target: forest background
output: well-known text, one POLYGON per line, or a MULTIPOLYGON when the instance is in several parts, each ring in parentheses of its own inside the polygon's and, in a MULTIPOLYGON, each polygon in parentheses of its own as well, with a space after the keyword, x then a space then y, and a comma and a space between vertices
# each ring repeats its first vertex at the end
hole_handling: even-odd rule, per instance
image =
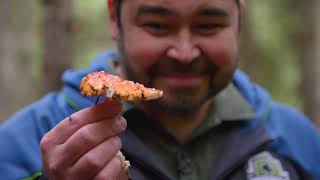
MULTIPOLYGON (((105 0, 94 0, 90 1, 80 0, 0 0, 0 85, 1 89, 0 98, 0 122, 5 120, 16 111, 40 98, 49 91, 57 90, 61 87, 60 76, 65 69, 74 68, 86 68, 98 53, 108 49, 115 49, 115 44, 109 40, 107 35, 108 27, 105 0)), ((241 47, 241 61, 240 65, 250 76, 253 80, 267 89, 275 100, 292 105, 305 112, 316 124, 320 126, 320 6, 320 0, 248 0, 246 13, 243 20, 241 47)))

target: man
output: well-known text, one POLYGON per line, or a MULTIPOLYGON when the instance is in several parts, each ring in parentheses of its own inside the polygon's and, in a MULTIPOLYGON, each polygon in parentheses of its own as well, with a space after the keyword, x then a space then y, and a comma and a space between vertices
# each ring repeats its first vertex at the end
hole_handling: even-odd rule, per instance
POLYGON ((51 93, 38 102, 28 107, 14 116, 0 128, 1 145, 0 160, 0 174, 3 179, 37 178, 54 180, 73 179, 129 179, 117 153, 120 149, 130 162, 129 175, 132 179, 142 180, 153 179, 165 180, 178 179, 189 180, 206 179, 219 180, 240 179, 257 180, 320 179, 320 136, 318 131, 305 116, 289 107, 273 102, 265 91, 252 83, 241 71, 237 70, 239 43, 239 31, 241 12, 245 6, 244 1, 231 0, 108 0, 110 20, 110 35, 118 44, 118 53, 108 52, 101 54, 88 70, 79 72, 67 71, 62 78, 65 84, 61 92, 51 93), (119 101, 102 100, 98 105, 93 106, 95 99, 81 96, 78 89, 81 78, 90 72, 104 70, 164 91, 164 97, 155 101, 121 105, 119 101))

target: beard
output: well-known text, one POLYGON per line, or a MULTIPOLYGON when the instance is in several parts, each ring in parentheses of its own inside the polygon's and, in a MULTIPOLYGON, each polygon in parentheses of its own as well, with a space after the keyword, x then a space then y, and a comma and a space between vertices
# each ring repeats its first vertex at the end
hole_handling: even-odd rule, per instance
POLYGON ((174 116, 181 117, 186 116, 190 116, 196 113, 200 109, 203 104, 209 100, 213 96, 212 92, 206 91, 208 92, 203 92, 199 93, 199 91, 195 89, 180 90, 176 89, 178 90, 172 90, 168 93, 172 97, 168 98, 161 98, 157 100, 148 102, 146 103, 150 105, 157 108, 169 115, 174 116))
POLYGON ((135 59, 130 58, 121 42, 118 47, 119 51, 120 59, 121 64, 127 79, 140 83, 148 87, 156 88, 164 91, 164 96, 161 98, 156 100, 143 102, 143 104, 172 116, 181 117, 185 117, 190 116, 198 112, 201 107, 207 102, 212 100, 214 96, 228 85, 232 77, 235 68, 222 72, 220 72, 218 67, 209 61, 207 57, 203 56, 194 60, 189 64, 183 64, 173 59, 169 59, 168 57, 159 57, 148 69, 140 70, 134 62, 140 62, 135 59), (172 73, 191 74, 205 77, 199 87, 187 88, 179 88, 167 86, 166 84, 157 82, 157 77, 166 75, 172 73))

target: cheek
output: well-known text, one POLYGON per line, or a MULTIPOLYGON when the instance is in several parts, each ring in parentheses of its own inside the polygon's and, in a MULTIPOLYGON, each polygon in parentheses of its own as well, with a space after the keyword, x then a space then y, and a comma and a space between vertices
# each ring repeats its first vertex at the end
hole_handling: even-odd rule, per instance
POLYGON ((165 51, 165 46, 160 42, 161 40, 153 38, 142 33, 132 31, 127 33, 124 37, 124 48, 126 56, 130 59, 130 65, 135 67, 138 69, 142 70, 146 70, 157 62, 161 57, 165 51))
POLYGON ((208 56, 212 63, 219 67, 220 68, 234 67, 237 63, 238 49, 238 43, 235 35, 225 36, 220 35, 222 36, 217 36, 212 40, 206 40, 205 45, 203 49, 204 53, 208 56))

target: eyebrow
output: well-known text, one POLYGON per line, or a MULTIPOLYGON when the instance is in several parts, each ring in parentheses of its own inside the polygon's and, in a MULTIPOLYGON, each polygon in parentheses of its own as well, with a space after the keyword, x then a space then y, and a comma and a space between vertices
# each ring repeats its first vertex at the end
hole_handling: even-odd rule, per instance
MULTIPOLYGON (((173 16, 177 14, 176 13, 168 8, 164 6, 159 5, 155 6, 149 5, 143 5, 139 7, 135 16, 135 19, 138 19, 143 16, 148 15, 169 16, 173 16)), ((229 13, 226 11, 216 7, 206 6, 204 7, 199 9, 197 13, 197 15, 201 16, 216 17, 223 17, 227 18, 229 17, 229 13)))
POLYGON ((155 6, 147 5, 143 5, 138 8, 137 13, 135 17, 136 19, 142 16, 147 15, 153 15, 168 16, 175 15, 175 13, 167 8, 163 6, 155 6))
POLYGON ((229 17, 229 13, 222 9, 215 7, 210 7, 206 6, 208 7, 201 8, 198 12, 197 14, 201 16, 207 16, 222 17, 229 17))

